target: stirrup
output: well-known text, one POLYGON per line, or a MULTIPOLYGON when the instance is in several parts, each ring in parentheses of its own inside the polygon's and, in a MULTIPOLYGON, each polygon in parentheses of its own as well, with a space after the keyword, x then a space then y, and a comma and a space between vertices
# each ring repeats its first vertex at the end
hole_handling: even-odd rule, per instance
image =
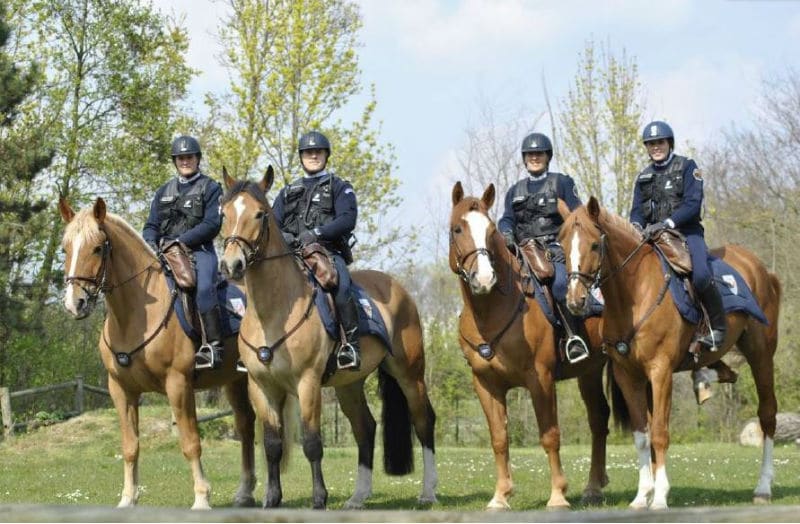
POLYGON ((237 359, 236 364, 236 371, 238 372, 247 373, 248 371, 241 359, 237 359))
POLYGON ((348 369, 356 371, 360 368, 360 355, 350 343, 344 343, 339 349, 336 356, 337 364, 337 368, 340 370, 348 369))
POLYGON ((567 359, 569 363, 574 364, 589 358, 589 350, 582 338, 576 335, 572 335, 566 342, 565 347, 567 359))
POLYGON ((222 364, 221 350, 208 343, 205 343, 198 349, 195 355, 195 369, 218 369, 222 364))
POLYGON ((725 333, 719 330, 712 329, 708 334, 702 336, 697 339, 700 344, 711 352, 716 352, 724 341, 725 333))

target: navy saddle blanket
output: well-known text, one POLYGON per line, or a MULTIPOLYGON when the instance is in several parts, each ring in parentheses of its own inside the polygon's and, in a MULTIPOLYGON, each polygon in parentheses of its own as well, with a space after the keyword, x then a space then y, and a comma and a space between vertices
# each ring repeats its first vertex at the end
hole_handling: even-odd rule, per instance
MULTIPOLYGON (((764 324, 769 323, 747 284, 737 271, 721 259, 709 256, 709 261, 714 279, 720 292, 725 312, 728 313, 736 311, 745 312, 764 324)), ((662 269, 670 272, 671 276, 669 283, 669 288, 675 303, 682 317, 695 325, 700 321, 701 313, 697 305, 691 300, 686 286, 690 285, 689 279, 679 278, 669 266, 663 257, 661 257, 662 269)))
MULTIPOLYGON (((243 317, 246 305, 246 298, 244 292, 234 285, 229 284, 227 280, 222 279, 217 288, 217 294, 221 312, 221 322, 222 336, 227 337, 238 334, 242 317, 243 317)), ((191 322, 186 318, 186 314, 181 300, 175 300, 175 312, 181 326, 185 333, 196 342, 200 342, 202 337, 200 333, 195 330, 191 322)), ((170 277, 167 278, 171 292, 175 287, 175 281, 170 277)))
MULTIPOLYGON (((360 336, 373 335, 381 341, 390 353, 392 353, 392 347, 386 326, 379 310, 372 299, 367 295, 366 291, 354 282, 351 282, 351 292, 356 298, 359 321, 359 330, 360 336)), ((320 288, 315 295, 315 301, 324 326, 327 332, 333 339, 337 340, 341 338, 338 323, 328 301, 325 293, 320 288)), ((312 284, 317 285, 313 279, 312 284)))

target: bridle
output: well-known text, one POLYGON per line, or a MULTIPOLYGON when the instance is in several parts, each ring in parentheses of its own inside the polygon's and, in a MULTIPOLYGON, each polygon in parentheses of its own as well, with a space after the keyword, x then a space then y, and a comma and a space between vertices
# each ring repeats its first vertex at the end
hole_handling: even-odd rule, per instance
POLYGON ((251 241, 239 235, 231 235, 224 238, 223 245, 225 250, 231 244, 236 244, 245 256, 245 267, 249 267, 258 262, 278 258, 285 256, 294 254, 293 250, 284 251, 276 254, 268 255, 262 252, 262 247, 268 245, 270 236, 268 224, 269 224, 269 213, 263 210, 262 215, 259 219, 260 223, 258 233, 255 239, 251 241))

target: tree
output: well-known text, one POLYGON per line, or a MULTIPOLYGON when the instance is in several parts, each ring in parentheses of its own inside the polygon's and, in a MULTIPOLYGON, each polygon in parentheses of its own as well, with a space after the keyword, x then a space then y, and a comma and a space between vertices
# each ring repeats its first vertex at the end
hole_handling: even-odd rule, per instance
POLYGON ((557 130, 555 141, 560 166, 583 186, 586 196, 594 195, 606 206, 623 215, 627 215, 641 152, 638 134, 643 119, 639 93, 638 68, 634 60, 629 58, 623 48, 622 55, 619 59, 606 48, 601 47, 598 61, 594 42, 589 41, 579 59, 579 71, 555 119, 557 130))
POLYGON ((45 208, 46 201, 33 196, 32 188, 38 174, 50 164, 53 154, 43 143, 42 130, 20 113, 24 103, 38 87, 41 78, 38 66, 34 62, 25 70, 20 69, 5 52, 11 36, 11 29, 6 21, 6 2, 0 2, 0 157, 4 160, 0 165, 0 384, 7 384, 7 346, 13 334, 24 328, 24 315, 28 308, 27 288, 21 277, 21 267, 25 262, 25 246, 32 233, 30 226, 32 218, 45 208))
POLYGON ((214 145, 208 157, 217 170, 224 163, 234 175, 241 178, 264 170, 269 163, 276 169, 276 175, 288 184, 298 166, 297 141, 302 132, 314 129, 324 132, 334 145, 329 166, 354 185, 359 200, 359 223, 356 234, 363 237, 356 247, 356 258, 386 264, 396 256, 407 255, 407 249, 395 254, 391 248, 402 235, 396 228, 382 227, 381 218, 399 205, 398 180, 392 176, 395 160, 392 146, 379 143, 379 132, 372 123, 376 103, 374 91, 358 119, 349 125, 335 118, 352 98, 360 92, 356 36, 362 22, 357 6, 349 0, 276 0, 269 2, 253 0, 229 0, 231 12, 220 28, 220 38, 224 47, 224 63, 231 73, 230 93, 209 99, 214 136, 209 139, 214 145))

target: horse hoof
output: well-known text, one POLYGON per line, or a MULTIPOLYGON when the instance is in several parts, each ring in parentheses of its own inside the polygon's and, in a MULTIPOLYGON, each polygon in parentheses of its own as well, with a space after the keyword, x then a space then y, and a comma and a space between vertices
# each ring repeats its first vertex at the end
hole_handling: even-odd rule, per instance
POLYGON ((256 507, 256 501, 254 497, 250 496, 246 496, 244 497, 235 497, 233 503, 233 507, 256 507))
POLYGON ((364 509, 365 505, 364 505, 363 501, 359 501, 347 500, 343 505, 342 509, 347 510, 360 510, 364 509))
POLYGON ((549 503, 546 507, 546 511, 561 511, 570 509, 570 504, 566 501, 555 503, 549 503))
POLYGON ((429 506, 434 504, 438 502, 436 497, 435 495, 432 495, 428 496, 420 496, 418 499, 418 504, 426 506, 429 506))
POLYGON ((669 506, 665 503, 661 503, 655 504, 655 503, 651 505, 649 509, 653 511, 660 511, 667 510, 669 506))
POLYGON ((506 511, 511 509, 510 505, 505 501, 499 501, 493 498, 488 504, 486 508, 489 511, 506 511))
POLYGON ((602 492, 592 491, 585 491, 582 495, 580 503, 585 506, 598 506, 602 505, 604 501, 604 497, 602 492))
POLYGON ((753 504, 760 505, 766 505, 771 503, 771 495, 761 494, 755 494, 753 500, 753 504))

